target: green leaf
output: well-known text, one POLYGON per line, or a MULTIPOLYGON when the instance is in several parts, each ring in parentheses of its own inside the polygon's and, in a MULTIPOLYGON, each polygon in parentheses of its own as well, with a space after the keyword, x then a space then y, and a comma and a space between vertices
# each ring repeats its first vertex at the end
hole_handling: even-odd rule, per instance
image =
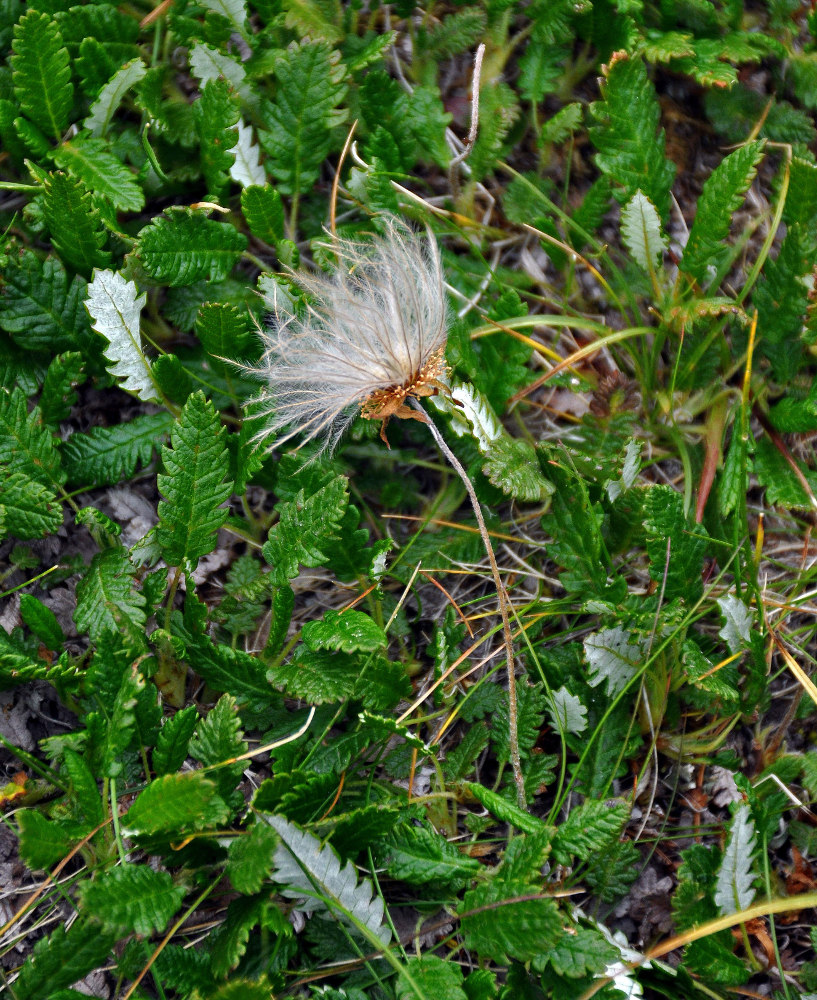
POLYGON ((146 292, 137 297, 137 288, 134 282, 126 280, 121 274, 108 270, 95 270, 92 282, 88 285, 86 307, 93 322, 93 329, 103 336, 108 343, 104 353, 109 363, 106 368, 119 382, 122 389, 132 393, 145 402, 158 401, 158 395, 149 364, 142 350, 140 330, 140 315, 146 300, 146 292))
POLYGON ((507 964, 511 958, 524 962, 551 951, 562 936, 562 919, 554 900, 546 897, 541 883, 533 885, 526 881, 506 881, 496 878, 466 893, 459 908, 462 931, 467 948, 483 958, 491 959, 501 964, 507 964))
POLYGON ((80 897, 83 911, 101 923, 104 929, 124 934, 135 933, 146 937, 163 931, 181 903, 185 893, 184 887, 174 886, 172 876, 167 871, 155 871, 145 864, 124 864, 118 866, 94 880, 85 882, 80 888, 80 897))
POLYGON ((274 862, 274 852, 278 842, 278 837, 274 829, 266 823, 258 821, 254 824, 247 833, 231 841, 225 873, 236 891, 247 895, 259 892, 270 875, 274 862))
POLYGON ((271 816, 267 820, 279 835, 281 842, 275 850, 273 879, 283 887, 280 891, 282 895, 296 901, 297 908, 305 912, 327 912, 337 919, 357 930, 361 923, 371 936, 386 947, 391 937, 390 927, 383 922, 384 908, 382 896, 376 895, 371 880, 360 878, 351 862, 342 867, 337 854, 330 845, 321 846, 318 839, 281 816, 271 816))
POLYGON ((32 595, 28 594, 23 594, 20 599, 20 613, 24 622, 49 650, 59 650, 65 641, 65 635, 53 611, 32 595))
POLYGON ((154 780, 139 795, 122 820, 122 827, 130 833, 143 835, 178 834, 183 831, 193 831, 218 826, 228 821, 230 813, 226 805, 217 793, 216 784, 201 771, 164 775, 154 780))
POLYGON ((8 473, 20 472, 49 488, 64 481, 65 475, 61 468, 54 435, 41 422, 39 410, 35 408, 29 414, 25 391, 17 386, 12 392, 0 391, 0 465, 4 465, 8 473))
POLYGON ((63 143, 52 155, 56 165, 81 182, 87 189, 109 201, 116 209, 128 212, 139 212, 144 207, 145 196, 134 175, 101 138, 81 134, 71 140, 63 143))
POLYGON ((520 501, 534 503, 544 501, 553 494, 554 487, 542 474, 534 446, 524 439, 513 439, 504 435, 491 442, 485 454, 487 458, 482 470, 491 483, 509 496, 520 501))
POLYGON ((293 500, 279 505, 280 514, 278 523, 270 530, 269 537, 262 550, 265 560, 273 567, 271 575, 275 584, 283 585, 298 574, 300 564, 312 568, 322 565, 329 559, 325 549, 338 538, 337 531, 348 505, 347 481, 343 476, 337 476, 307 499, 302 488, 293 500))
POLYGON ((240 34, 244 34, 246 29, 247 10, 243 0, 201 0, 202 6, 227 19, 231 26, 240 34))
POLYGON ((156 281, 173 287, 192 284, 203 278, 216 282, 225 278, 246 248, 247 238, 230 224, 213 221, 198 212, 180 207, 172 207, 139 232, 137 253, 147 273, 156 281))
MULTIPOLYGON (((770 505, 781 505, 798 509, 808 510, 812 508, 811 500, 802 482, 781 453, 767 437, 763 437, 756 445, 754 460, 754 468, 759 484, 766 488, 765 502, 770 505)), ((812 494, 817 490, 817 474, 798 463, 801 473, 810 486, 812 494)))
POLYGON ((755 825, 749 806, 745 803, 740 803, 734 813, 731 824, 729 836, 718 873, 714 896, 714 901, 721 915, 736 913, 749 907, 755 897, 754 881, 757 876, 754 867, 754 855, 757 847, 755 825))
POLYGON ((691 604, 698 598, 703 588, 701 576, 704 556, 708 543, 705 530, 701 525, 689 525, 683 511, 683 497, 669 486, 657 485, 648 489, 644 501, 644 523, 647 533, 646 547, 650 562, 650 575, 663 589, 665 599, 669 600, 678 597, 691 604))
POLYGON ((244 357, 251 349, 255 337, 250 328, 250 321, 246 311, 231 304, 218 302, 219 303, 206 303, 200 308, 196 322, 196 334, 209 355, 220 360, 228 357, 239 358, 244 357))
POLYGON ((405 963, 398 977, 395 992, 397 1000, 417 1000, 417 998, 445 998, 445 1000, 470 1000, 463 989, 463 972, 459 965, 432 954, 427 954, 420 957, 412 957, 405 963))
POLYGON ((91 193, 77 180, 59 171, 48 176, 43 183, 44 192, 42 200, 43 215, 52 237, 53 245, 64 261, 82 272, 87 272, 96 267, 106 267, 110 262, 110 253, 103 249, 108 240, 108 233, 102 223, 99 210, 95 207, 91 193))
POLYGON ((537 40, 529 43, 519 60, 519 88, 523 97, 533 105, 538 105, 546 95, 558 91, 564 72, 564 64, 569 51, 564 46, 550 45, 543 45, 537 40))
POLYGON ((253 235, 258 239, 272 246, 284 236, 284 210, 280 192, 269 185, 261 186, 254 185, 245 187, 241 194, 241 206, 244 217, 253 235))
POLYGON ((81 632, 87 632, 92 641, 97 642, 107 630, 119 631, 124 628, 141 632, 144 628, 146 617, 144 596, 133 587, 135 570, 125 549, 119 546, 96 554, 82 579, 77 586, 77 605, 73 619, 81 632))
POLYGON ((238 135, 234 128, 239 119, 239 108, 230 85, 222 79, 208 81, 203 87, 200 96, 193 106, 193 114, 200 143, 202 172, 210 192, 221 193, 228 184, 230 171, 235 162, 234 148, 238 140, 238 135))
POLYGON ((493 815, 501 821, 510 823, 526 833, 533 834, 541 833, 546 828, 544 823, 538 818, 533 816, 525 810, 515 805, 499 794, 479 784, 472 782, 464 782, 464 788, 470 793, 493 815))
POLYGON ((268 164, 271 173, 278 181, 278 190, 283 194, 306 193, 318 179, 320 168, 332 148, 334 130, 346 120, 347 112, 337 108, 346 95, 345 68, 339 61, 339 55, 323 41, 295 46, 283 52, 275 65, 277 90, 274 102, 267 104, 264 113, 266 130, 259 133, 260 140, 269 157, 268 164))
POLYGON ((589 129, 590 138, 597 150, 596 163, 599 169, 622 188, 617 194, 622 202, 627 201, 640 189, 656 207, 662 220, 666 220, 669 212, 669 192, 677 169, 665 156, 665 142, 663 130, 659 130, 660 111, 654 88, 650 82, 642 59, 617 54, 610 64, 602 88, 602 100, 591 105, 591 111, 598 124, 589 129))
POLYGON ((729 234, 734 213, 740 208, 757 171, 757 166, 763 156, 765 145, 763 140, 748 143, 726 157, 712 173, 705 183, 699 199, 694 222, 685 248, 681 264, 681 269, 703 284, 710 266, 716 266, 725 250, 724 244, 729 234))
POLYGON ((338 611, 331 609, 326 611, 322 620, 316 620, 305 624, 302 631, 303 641, 310 650, 337 650, 349 653, 360 651, 373 651, 384 648, 388 642, 385 632, 367 615, 355 610, 338 611))
POLYGON ((190 396, 184 407, 179 421, 171 433, 171 447, 162 447, 162 458, 166 473, 157 477, 158 488, 165 499, 158 506, 159 519, 157 541, 167 562, 175 567, 187 562, 195 565, 201 557, 212 551, 217 543, 217 532, 226 519, 227 511, 222 506, 232 493, 232 484, 224 482, 224 474, 227 467, 227 452, 224 443, 225 429, 221 424, 213 404, 199 391, 190 396))
POLYGON ((57 352, 76 349, 87 341, 88 322, 84 307, 86 283, 76 274, 69 283, 64 266, 57 257, 48 257, 43 260, 30 251, 26 250, 18 254, 10 254, 3 273, 3 293, 0 299, 0 327, 10 333, 15 342, 28 351, 48 351, 57 352))
POLYGON ((382 844, 378 852, 378 862, 385 867, 390 876, 410 885, 421 885, 433 882, 449 885, 454 891, 473 878, 483 868, 479 861, 464 854, 432 828, 402 824, 382 844))
POLYGON ((76 432, 62 446, 62 460, 69 482, 89 487, 115 484, 124 479, 131 479, 138 465, 146 465, 174 425, 174 418, 167 412, 137 416, 132 421, 107 428, 95 427, 86 433, 76 432))
POLYGON ((622 238, 630 254, 637 264, 649 274, 654 274, 660 267, 663 255, 668 245, 668 238, 662 231, 660 219, 653 203, 639 189, 621 210, 621 232, 622 238))
POLYGON ((567 105, 562 108, 542 126, 539 138, 540 144, 551 143, 562 143, 577 131, 582 124, 583 114, 583 106, 578 101, 567 105))
POLYGON ((550 963, 557 975, 573 979, 580 979, 589 976, 600 976, 608 965, 612 965, 620 956, 619 950, 600 932, 592 928, 578 927, 571 932, 566 932, 559 940, 549 956, 550 963))
POLYGON ((29 868, 36 871, 45 870, 64 858, 88 831, 87 827, 75 823, 51 821, 34 808, 20 810, 16 817, 19 829, 19 854, 29 868))
POLYGON ((629 810, 626 804, 619 802, 612 804, 588 799, 585 803, 571 811, 567 819, 560 824, 553 840, 553 858, 562 864, 569 865, 576 859, 587 862, 597 855, 609 850, 618 840, 625 824, 629 817, 629 810))
POLYGON ((195 705, 191 704, 166 720, 160 731, 151 759, 153 768, 158 776, 172 774, 179 770, 188 755, 189 744, 198 720, 198 713, 195 705))
POLYGON ((78 352, 67 352, 53 358, 49 366, 43 383, 39 406, 43 422, 56 430, 61 422, 67 419, 73 406, 78 399, 74 388, 85 379, 83 356, 78 352))
POLYGON ((63 518, 61 503, 53 491, 23 472, 13 472, 0 481, 0 537, 12 536, 20 540, 40 538, 55 532, 62 526, 63 518))
POLYGON ((11 61, 15 98, 23 112, 55 141, 59 141, 68 124, 74 93, 68 53, 58 26, 47 13, 32 8, 19 21, 14 29, 13 53, 11 61))
POLYGON ((15 995, 21 1000, 52 1000, 58 990, 69 987, 81 980, 91 972, 105 964, 118 936, 112 932, 103 930, 93 922, 81 918, 73 922, 67 931, 62 923, 48 936, 40 939, 27 959, 14 985, 15 995))
POLYGON ((173 402, 183 406, 193 389, 193 382, 191 376, 177 355, 173 354, 164 354, 156 358, 152 366, 152 375, 161 391, 173 402))
POLYGON ((726 518, 737 508, 746 493, 746 484, 748 480, 748 465, 747 442, 737 428, 734 428, 724 464, 723 471, 718 484, 718 510, 721 517, 726 518))
POLYGON ((290 696, 314 704, 332 703, 350 698, 354 692, 361 668, 359 658, 347 653, 322 651, 312 652, 302 645, 288 662, 276 665, 267 673, 270 683, 290 696))
POLYGON ((147 72, 147 68, 139 57, 130 61, 117 70, 100 91, 90 110, 89 116, 85 120, 84 125, 96 138, 103 138, 108 130, 114 115, 129 90, 142 80, 147 72))
POLYGON ((228 694, 224 694, 197 727, 195 735, 189 746, 190 755, 206 767, 215 767, 210 776, 215 780, 220 793, 226 800, 237 785, 245 765, 240 761, 229 764, 225 763, 246 753, 248 745, 244 739, 235 698, 228 694))

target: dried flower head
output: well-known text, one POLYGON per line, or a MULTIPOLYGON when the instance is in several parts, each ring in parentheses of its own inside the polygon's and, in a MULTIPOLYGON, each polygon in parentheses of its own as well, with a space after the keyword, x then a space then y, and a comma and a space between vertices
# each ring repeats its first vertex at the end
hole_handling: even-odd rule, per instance
POLYGON ((266 422, 260 438, 274 437, 277 446, 300 434, 303 444, 318 438, 331 450, 356 415, 382 422, 381 437, 390 416, 424 419, 407 405, 407 399, 431 395, 443 388, 447 370, 444 358, 448 317, 439 251, 432 237, 421 237, 396 218, 386 218, 385 234, 366 244, 337 238, 325 245, 338 257, 339 266, 332 276, 298 273, 293 278, 307 294, 306 313, 302 318, 276 304, 275 327, 262 333, 266 349, 259 366, 251 370, 265 383, 261 395, 266 422))

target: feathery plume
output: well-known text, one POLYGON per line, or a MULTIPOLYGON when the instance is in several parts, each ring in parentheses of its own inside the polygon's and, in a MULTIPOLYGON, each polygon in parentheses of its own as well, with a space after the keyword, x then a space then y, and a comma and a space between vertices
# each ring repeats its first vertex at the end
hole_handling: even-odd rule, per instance
POLYGON ((385 236, 377 236, 370 245, 337 238, 324 245, 336 254, 340 267, 331 275, 297 273, 293 278, 307 294, 306 313, 302 318, 276 304, 274 328, 261 332, 266 349, 259 364, 249 370, 265 383, 260 395, 266 423, 258 439, 274 438, 277 446, 300 434, 302 444, 319 438, 330 451, 357 414, 381 422, 381 436, 385 442, 385 426, 390 417, 426 419, 407 405, 410 399, 431 395, 442 389, 448 371, 444 358, 448 317, 439 251, 432 237, 423 238, 399 220, 389 216, 385 221, 385 236))

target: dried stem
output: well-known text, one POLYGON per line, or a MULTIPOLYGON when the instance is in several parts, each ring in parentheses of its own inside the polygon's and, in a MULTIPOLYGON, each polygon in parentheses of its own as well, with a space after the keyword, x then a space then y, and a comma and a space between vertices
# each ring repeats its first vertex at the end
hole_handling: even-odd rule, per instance
POLYGON ((409 398, 410 404, 425 417, 425 421, 438 447, 464 484, 476 518, 480 534, 488 556, 492 575, 497 592, 502 623, 507 666, 509 702, 509 743, 510 757, 519 805, 524 808, 526 803, 519 748, 517 699, 513 642, 509 614, 509 596, 500 575, 493 548, 474 487, 464 468, 447 444, 428 413, 416 398, 409 398))

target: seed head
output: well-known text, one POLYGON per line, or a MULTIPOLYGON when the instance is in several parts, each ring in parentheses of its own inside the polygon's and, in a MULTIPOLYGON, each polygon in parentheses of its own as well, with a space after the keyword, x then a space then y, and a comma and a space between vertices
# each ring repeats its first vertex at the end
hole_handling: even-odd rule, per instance
POLYGON ((330 451, 356 415, 381 420, 381 437, 390 416, 423 418, 405 404, 409 398, 431 395, 441 388, 448 371, 444 359, 448 316, 439 251, 432 237, 423 238, 394 217, 385 219, 385 234, 366 244, 338 238, 324 245, 336 255, 340 266, 331 276, 298 272, 293 278, 306 293, 306 314, 301 318, 276 302, 273 328, 261 332, 266 349, 259 364, 249 370, 265 383, 260 395, 266 422, 258 438, 274 438, 276 447, 300 434, 301 445, 318 438, 330 451))

